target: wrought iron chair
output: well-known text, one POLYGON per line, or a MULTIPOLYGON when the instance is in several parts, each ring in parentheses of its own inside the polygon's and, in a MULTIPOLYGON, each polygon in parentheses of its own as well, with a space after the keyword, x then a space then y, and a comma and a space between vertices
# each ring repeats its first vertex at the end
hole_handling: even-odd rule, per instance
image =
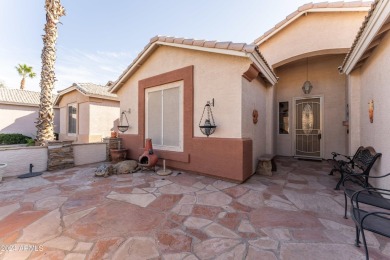
MULTIPOLYGON (((345 207, 344 218, 347 219, 347 206, 348 202, 347 197, 352 199, 353 194, 359 190, 362 190, 357 188, 352 186, 353 185, 349 186, 345 183, 352 180, 349 178, 347 178, 343 180, 344 193, 345 203, 345 207)), ((361 203, 365 203, 366 204, 371 205, 372 201, 371 200, 375 197, 373 193, 371 191, 373 188, 375 191, 375 188, 371 187, 366 188, 366 189, 370 195, 368 197, 365 193, 360 195, 361 201, 361 203)), ((367 178, 374 178, 374 179, 386 177, 390 175, 390 173, 380 176, 367 176, 367 178)), ((390 201, 388 206, 390 207, 390 201)), ((387 200, 386 203, 388 203, 387 200)))
POLYGON ((390 197, 390 190, 372 188, 368 188, 355 192, 351 197, 351 214, 352 218, 355 222, 356 234, 355 246, 359 247, 360 241, 359 242, 360 231, 362 234, 362 238, 365 249, 366 260, 370 259, 369 258, 368 250, 364 230, 367 230, 380 235, 390 238, 390 200, 382 196, 390 197), (361 204, 368 204, 375 207, 373 211, 369 211, 361 209, 361 204), (387 211, 379 211, 379 208, 386 210, 387 211))
MULTIPOLYGON (((370 171, 372 167, 376 161, 382 154, 376 152, 374 148, 370 147, 359 147, 359 148, 353 157, 349 161, 337 160, 333 159, 330 161, 334 167, 330 174, 333 174, 334 171, 339 171, 341 175, 340 179, 337 184, 335 189, 338 190, 340 186, 346 179, 350 179, 355 182, 359 183, 363 187, 369 187, 368 178, 370 171)), ((341 154, 334 153, 334 158, 341 154)), ((347 158, 349 156, 344 156, 347 158)))

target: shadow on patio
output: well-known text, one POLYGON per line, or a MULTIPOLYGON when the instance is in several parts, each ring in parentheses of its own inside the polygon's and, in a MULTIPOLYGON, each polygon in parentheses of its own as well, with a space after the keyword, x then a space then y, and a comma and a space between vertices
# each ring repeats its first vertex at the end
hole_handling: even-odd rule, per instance
MULTIPOLYGON (((0 259, 87 259, 285 259, 364 259, 364 249, 354 247, 355 231, 352 219, 343 219, 344 198, 342 191, 334 191, 338 176, 328 176, 330 168, 326 162, 299 161, 291 158, 278 157, 277 162, 277 172, 271 177, 255 175, 243 184, 236 184, 194 174, 175 172, 172 176, 162 177, 150 172, 111 176, 107 178, 97 178, 93 176, 97 165, 93 165, 46 173, 41 176, 28 179, 6 178, 0 185, 0 259)), ((390 258, 390 245, 384 238, 367 233, 371 259, 381 259, 390 258)))

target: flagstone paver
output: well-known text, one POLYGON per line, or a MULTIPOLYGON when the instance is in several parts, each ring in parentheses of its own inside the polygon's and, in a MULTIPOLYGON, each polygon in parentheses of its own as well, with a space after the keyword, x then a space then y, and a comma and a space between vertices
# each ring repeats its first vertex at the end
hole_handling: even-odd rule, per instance
MULTIPOLYGON (((175 170, 171 176, 159 176, 152 172, 142 172, 98 178, 93 175, 98 164, 45 173, 37 177, 23 180, 6 176, 0 184, 0 245, 26 249, 0 251, 0 260, 9 259, 174 259, 186 260, 207 259, 301 259, 364 259, 364 249, 354 247, 355 227, 352 219, 343 219, 344 199, 342 191, 333 190, 339 176, 328 176, 331 167, 325 162, 308 162, 285 157, 276 158, 278 171, 271 176, 254 175, 243 184, 239 184, 175 170)), ((371 259, 390 259, 390 243, 388 239, 366 232, 371 259)))

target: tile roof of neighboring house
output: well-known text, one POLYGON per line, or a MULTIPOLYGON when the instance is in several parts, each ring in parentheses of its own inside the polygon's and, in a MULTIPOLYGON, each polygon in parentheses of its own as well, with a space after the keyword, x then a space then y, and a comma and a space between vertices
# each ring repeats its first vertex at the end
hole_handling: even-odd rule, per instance
POLYGON ((64 95, 74 90, 78 90, 81 93, 87 96, 96 97, 104 99, 114 100, 118 100, 118 99, 117 95, 109 92, 109 86, 105 86, 99 85, 92 83, 74 83, 69 87, 60 91, 58 91, 58 95, 55 101, 55 104, 58 105, 58 103, 62 97, 64 95))
POLYGON ((258 45, 264 41, 296 19, 302 15, 308 12, 314 12, 314 11, 318 12, 319 10, 326 11, 326 10, 331 11, 335 9, 338 11, 344 11, 342 10, 348 11, 352 8, 358 8, 362 7, 369 8, 372 2, 371 1, 367 2, 357 1, 349 2, 340 1, 336 2, 331 2, 311 3, 305 4, 301 6, 294 12, 289 15, 282 21, 277 24, 271 29, 255 40, 254 43, 258 45))
MULTIPOLYGON (((12 104, 17 105, 38 106, 39 106, 40 102, 40 92, 30 91, 26 90, 14 89, 0 88, 0 103, 12 104)), ((55 99, 56 95, 53 95, 53 100, 55 99)))
POLYGON ((342 64, 339 68, 340 72, 342 72, 346 64, 355 48, 362 36, 362 35, 366 28, 368 23, 373 15, 374 12, 377 7, 377 6, 380 1, 381 0, 375 0, 372 4, 367 16, 365 18, 359 30, 351 47, 344 60, 342 64))
POLYGON ((118 83, 133 67, 140 60, 149 52, 151 47, 162 45, 173 45, 184 48, 187 47, 193 47, 194 49, 203 50, 212 49, 218 52, 223 53, 223 51, 230 51, 230 54, 234 55, 234 53, 240 52, 244 54, 251 53, 256 53, 260 58, 272 75, 273 77, 277 78, 272 69, 267 62, 263 56, 260 52, 257 45, 253 44, 226 42, 200 40, 163 36, 154 36, 150 41, 128 67, 119 77, 112 86, 110 90, 114 90, 118 87, 118 83))

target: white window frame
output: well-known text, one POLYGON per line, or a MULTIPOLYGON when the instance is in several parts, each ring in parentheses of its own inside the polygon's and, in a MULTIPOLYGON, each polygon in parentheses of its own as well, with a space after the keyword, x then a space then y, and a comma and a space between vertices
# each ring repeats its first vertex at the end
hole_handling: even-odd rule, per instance
POLYGON ((76 136, 78 132, 78 108, 77 103, 71 103, 67 105, 67 114, 66 112, 67 118, 67 135, 70 136, 76 136), (69 112, 69 107, 75 107, 76 109, 76 120, 75 133, 70 133, 69 130, 69 115, 70 117, 69 112))
MULTIPOLYGON (((183 152, 184 147, 183 142, 183 138, 184 134, 183 133, 184 125, 183 108, 184 104, 183 89, 184 81, 178 81, 176 82, 170 83, 155 87, 145 89, 145 137, 148 138, 149 127, 148 122, 148 101, 149 93, 174 88, 179 88, 179 99, 180 97, 179 104, 179 146, 172 146, 153 144, 153 149, 172 151, 183 152)), ((162 128, 161 137, 163 141, 163 126, 162 128)), ((161 116, 163 117, 163 108, 161 108, 161 116)), ((164 117, 162 121, 164 124, 164 117)))

